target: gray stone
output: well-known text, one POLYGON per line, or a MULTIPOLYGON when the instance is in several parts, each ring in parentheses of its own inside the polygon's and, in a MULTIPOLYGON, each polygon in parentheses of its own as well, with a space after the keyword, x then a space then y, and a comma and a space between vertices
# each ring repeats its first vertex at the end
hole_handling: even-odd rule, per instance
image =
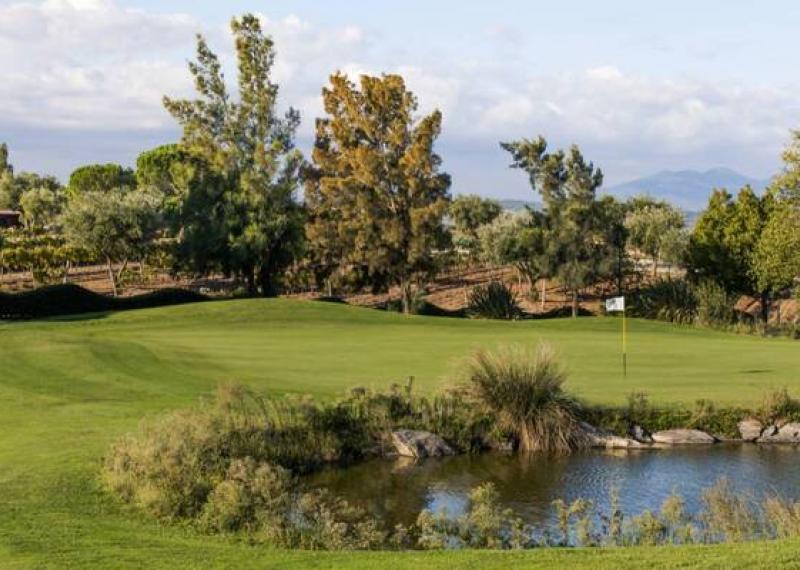
POLYGON ((454 450, 439 436, 430 432, 409 430, 399 430, 392 433, 392 439, 398 454, 407 457, 421 458, 447 456, 455 454, 454 450))
POLYGON ((594 447, 612 449, 623 449, 643 447, 643 444, 633 439, 621 437, 581 421, 581 426, 591 446, 594 447))
POLYGON ((800 423, 794 422, 790 422, 778 428, 777 426, 769 426, 756 441, 760 443, 800 443, 800 423))
POLYGON ((712 444, 716 441, 714 437, 702 431, 693 429, 674 429, 659 431, 652 434, 653 441, 660 444, 677 445, 706 444, 712 444))
POLYGON ((746 441, 754 441, 760 437, 763 431, 763 426, 761 422, 755 419, 750 418, 740 421, 737 425, 739 433, 742 439, 746 441))
POLYGON ((645 429, 641 426, 637 425, 632 425, 629 430, 629 436, 635 440, 641 443, 653 443, 653 439, 650 433, 645 429))
POLYGON ((778 427, 774 425, 770 425, 764 429, 761 435, 762 439, 764 437, 772 436, 778 433, 778 427))

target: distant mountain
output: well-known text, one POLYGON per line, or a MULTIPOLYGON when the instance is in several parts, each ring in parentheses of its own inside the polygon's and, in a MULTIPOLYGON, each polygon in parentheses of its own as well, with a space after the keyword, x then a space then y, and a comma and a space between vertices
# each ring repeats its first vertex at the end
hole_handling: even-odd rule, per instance
POLYGON ((504 211, 505 210, 515 212, 524 210, 526 207, 530 207, 534 209, 539 209, 539 204, 532 201, 527 201, 515 199, 501 199, 499 201, 504 211))
POLYGON ((606 188, 603 191, 622 199, 639 194, 647 194, 653 197, 667 200, 682 208, 695 211, 704 209, 707 203, 709 195, 714 188, 725 188, 734 193, 747 184, 751 185, 758 193, 768 185, 768 181, 752 178, 727 168, 715 168, 704 172, 692 170, 674 171, 663 171, 656 174, 606 188))

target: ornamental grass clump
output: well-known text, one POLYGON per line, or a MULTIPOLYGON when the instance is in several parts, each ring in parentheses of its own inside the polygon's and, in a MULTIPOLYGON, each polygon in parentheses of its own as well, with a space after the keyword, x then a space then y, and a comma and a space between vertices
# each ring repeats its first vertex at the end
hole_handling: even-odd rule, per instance
POLYGON ((587 446, 586 436, 577 418, 578 402, 562 389, 567 376, 554 352, 548 345, 541 344, 534 350, 517 347, 507 347, 494 351, 478 350, 468 364, 466 373, 474 398, 490 412, 496 416, 499 426, 514 435, 520 450, 565 453, 587 446))
POLYGON ((468 313, 471 317, 504 320, 511 320, 517 318, 522 314, 514 292, 505 284, 498 281, 493 281, 486 285, 480 285, 473 288, 469 296, 468 313))

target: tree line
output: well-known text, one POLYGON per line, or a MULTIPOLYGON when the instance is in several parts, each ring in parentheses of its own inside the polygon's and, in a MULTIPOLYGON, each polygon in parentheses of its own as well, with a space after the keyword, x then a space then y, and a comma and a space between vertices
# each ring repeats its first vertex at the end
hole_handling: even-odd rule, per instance
POLYGON ((399 75, 363 76, 356 82, 337 72, 322 92, 324 115, 316 120, 314 149, 308 159, 294 146, 301 117, 295 109, 278 113, 279 86, 271 79, 276 49, 253 14, 232 19, 238 77, 235 93, 227 85, 220 60, 202 36, 198 36, 196 58, 189 65, 196 92, 194 99, 164 98, 164 106, 182 128, 182 140, 141 153, 134 169, 112 164, 82 166, 73 172, 64 187, 53 177, 13 171, 5 144, 0 147, 0 207, 21 211, 25 230, 0 233, 0 266, 20 267, 27 236, 49 235, 62 249, 61 261, 92 259, 106 264, 114 292, 129 260, 157 259, 175 270, 195 274, 224 274, 238 279, 250 295, 276 296, 288 275, 296 275, 329 294, 348 289, 400 290, 403 310, 411 313, 419 287, 455 259, 513 266, 531 286, 541 280, 543 304, 549 279, 558 282, 569 296, 576 315, 582 291, 600 281, 609 281, 621 292, 632 269, 632 247, 653 260, 654 277, 661 262, 684 267, 692 280, 712 279, 728 291, 759 296, 766 312, 769 299, 790 289, 800 272, 800 135, 796 131, 784 155, 784 169, 763 196, 746 187, 735 197, 725 190, 715 190, 694 229, 686 229, 683 212, 666 202, 643 196, 623 202, 599 193, 604 174, 575 147, 551 151, 543 137, 501 143, 513 166, 526 174, 542 205, 516 214, 505 213, 498 202, 473 196, 450 197, 451 180, 434 148, 442 128, 442 112, 419 116, 417 99, 399 75))

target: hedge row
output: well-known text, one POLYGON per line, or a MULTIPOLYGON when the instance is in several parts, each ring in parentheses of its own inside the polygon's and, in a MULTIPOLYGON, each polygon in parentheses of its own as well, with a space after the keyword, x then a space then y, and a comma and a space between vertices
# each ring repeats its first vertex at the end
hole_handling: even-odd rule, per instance
POLYGON ((43 287, 30 291, 14 294, 0 293, 0 319, 8 320, 31 319, 87 313, 138 309, 190 303, 208 300, 205 296, 189 290, 173 288, 158 290, 150 293, 129 297, 113 298, 96 293, 74 284, 64 284, 43 287))

